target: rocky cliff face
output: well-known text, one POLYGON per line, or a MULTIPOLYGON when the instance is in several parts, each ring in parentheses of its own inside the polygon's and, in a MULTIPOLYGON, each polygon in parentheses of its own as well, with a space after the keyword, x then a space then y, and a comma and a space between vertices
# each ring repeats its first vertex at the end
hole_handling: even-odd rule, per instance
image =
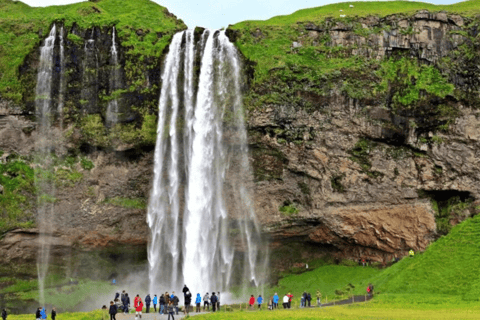
MULTIPOLYGON (((477 212, 475 205, 478 198, 478 165, 475 159, 478 152, 478 120, 477 99, 466 99, 466 95, 452 92, 443 97, 431 95, 425 90, 419 90, 420 99, 403 104, 395 100, 405 93, 405 88, 390 81, 385 92, 372 94, 368 87, 383 80, 378 78, 382 66, 374 63, 362 70, 339 69, 336 78, 325 77, 319 81, 295 80, 271 70, 272 81, 253 85, 247 99, 252 159, 256 181, 256 210, 263 224, 274 239, 286 244, 293 240, 312 244, 310 257, 328 246, 337 257, 364 258, 384 262, 405 254, 411 248, 421 252, 440 234, 446 232, 450 226, 477 212), (258 104, 259 96, 273 92, 286 95, 274 102, 258 104), (344 85, 353 77, 359 77, 352 90, 344 85), (441 111, 443 107, 450 110, 447 115, 441 111)), ((323 24, 301 23, 288 54, 294 55, 310 48, 321 50, 336 48, 347 58, 354 56, 371 61, 400 61, 406 67, 405 58, 425 68, 419 75, 404 76, 399 69, 394 70, 399 81, 414 85, 431 66, 445 73, 458 91, 479 91, 475 86, 477 73, 469 67, 471 60, 458 54, 473 44, 469 36, 474 30, 465 27, 466 21, 458 15, 421 11, 411 16, 390 16, 382 19, 371 17, 348 22, 327 19, 323 24), (447 74, 460 67, 464 72, 447 74)), ((231 39, 241 43, 256 38, 259 48, 268 29, 260 27, 248 34, 241 30, 232 30, 231 39)))
MULTIPOLYGON (((363 66, 343 67, 313 79, 302 79, 295 75, 316 71, 316 61, 307 71, 295 65, 270 70, 271 78, 262 82, 250 79, 246 100, 251 160, 255 178, 254 199, 257 215, 267 235, 271 237, 274 252, 283 246, 300 249, 295 253, 272 261, 278 268, 288 268, 296 262, 328 254, 341 258, 355 259, 364 258, 384 262, 413 248, 420 251, 451 225, 477 212, 479 169, 475 156, 480 150, 478 128, 478 70, 474 69, 477 57, 468 58, 460 54, 478 49, 472 35, 476 32, 475 21, 444 13, 421 12, 409 15, 343 20, 326 19, 323 23, 299 23, 290 39, 287 55, 302 55, 310 49, 329 59, 361 59, 363 66), (411 92, 417 92, 416 99, 408 100, 411 92), (398 75, 391 79, 388 70, 398 75)), ((68 172, 55 178, 59 186, 56 202, 59 214, 51 241, 58 257, 69 246, 84 251, 112 246, 139 245, 144 251, 149 235, 145 219, 153 166, 153 153, 155 122, 136 108, 124 113, 133 116, 132 122, 126 117, 118 130, 107 130, 103 123, 108 98, 102 101, 103 94, 108 97, 108 52, 111 45, 110 29, 98 28, 93 31, 99 44, 98 50, 100 79, 95 97, 100 103, 92 104, 82 99, 83 44, 92 35, 92 30, 70 30, 82 41, 67 43, 69 95, 64 129, 56 128, 64 154, 77 159, 57 164, 57 173, 68 172), (82 164, 84 160, 92 162, 93 167, 82 164), (80 112, 85 105, 93 106, 80 112)), ((3 100, 0 116, 0 146, 5 164, 15 154, 24 156, 27 163, 34 147, 36 131, 32 111, 33 96, 26 96, 19 109, 3 100)), ((36 252, 35 229, 8 232, 0 243, 0 253, 10 262, 34 262, 36 252)), ((146 103, 152 115, 157 101, 160 69, 147 69, 140 89, 124 94, 124 106, 146 103)), ((232 28, 229 32, 231 39, 240 45, 252 41, 260 47, 273 34, 269 27, 258 27, 253 32, 232 28)), ((27 58, 21 72, 23 81, 33 86, 37 53, 33 52, 27 58)), ((244 51, 246 73, 252 75, 259 66, 244 51)), ((121 58, 125 73, 124 83, 130 82, 125 59, 121 58)), ((35 216, 34 206, 30 206, 31 215, 35 216)), ((151 62, 143 61, 141 70, 151 62)))

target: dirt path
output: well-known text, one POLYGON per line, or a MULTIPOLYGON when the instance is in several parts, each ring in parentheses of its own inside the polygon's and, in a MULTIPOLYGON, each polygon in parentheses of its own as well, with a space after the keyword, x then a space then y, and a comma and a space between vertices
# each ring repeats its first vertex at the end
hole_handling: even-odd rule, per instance
MULTIPOLYGON (((143 313, 142 316, 141 320, 164 320, 168 319, 168 314, 161 314, 157 313, 153 312, 155 313, 143 313)), ((135 314, 131 314, 125 315, 123 313, 119 313, 115 316, 117 320, 135 320, 135 314)), ((174 315, 175 319, 176 320, 185 318, 186 315, 182 314, 184 313, 180 311, 178 315, 174 315)), ((190 315, 191 316, 203 314, 206 314, 206 312, 197 313, 191 312, 190 315)))

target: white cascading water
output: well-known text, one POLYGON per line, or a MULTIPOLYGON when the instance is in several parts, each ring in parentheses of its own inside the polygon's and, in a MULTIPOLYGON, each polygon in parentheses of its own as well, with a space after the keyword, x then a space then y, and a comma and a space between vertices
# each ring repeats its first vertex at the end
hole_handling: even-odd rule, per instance
POLYGON ((57 110, 59 116, 60 124, 60 128, 63 128, 63 113, 65 94, 65 64, 64 41, 64 35, 63 37, 64 32, 63 25, 60 30, 59 39, 60 37, 60 69, 61 67, 60 74, 60 79, 59 98, 57 110))
MULTIPOLYGON (((118 56, 115 39, 115 34, 116 30, 113 26, 112 37, 112 45, 110 50, 111 54, 112 68, 110 76, 110 91, 111 93, 118 89, 120 73, 118 66, 118 56)), ((118 98, 113 98, 115 99, 110 100, 108 104, 107 109, 106 120, 107 126, 114 126, 118 121, 118 115, 119 111, 118 106, 118 98)))
POLYGON ((83 79, 81 96, 82 98, 83 110, 88 113, 95 110, 98 103, 97 99, 98 95, 98 60, 97 53, 94 36, 95 34, 95 28, 92 28, 91 34, 89 39, 85 42, 84 51, 85 57, 83 63, 83 79))
MULTIPOLYGON (((54 146, 50 128, 54 115, 52 108, 52 99, 51 95, 52 89, 52 75, 54 64, 54 50, 56 34, 56 26, 54 25, 44 43, 44 45, 41 49, 40 62, 37 78, 36 93, 36 101, 35 99, 37 121, 39 129, 36 143, 37 159, 36 158, 37 167, 42 170, 48 170, 52 163, 51 151, 54 146)), ((40 296, 39 301, 42 306, 45 301, 44 292, 45 284, 45 280, 48 270, 50 250, 49 236, 52 231, 51 221, 53 221, 54 213, 54 206, 53 201, 48 201, 55 196, 55 185, 36 172, 36 178, 35 182, 39 193, 37 207, 37 222, 39 230, 39 245, 40 245, 37 263, 40 296)))
POLYGON ((224 31, 205 30, 199 41, 195 43, 193 29, 174 35, 165 63, 162 78, 162 88, 159 105, 159 116, 155 154, 154 180, 149 204, 147 221, 151 230, 151 238, 148 249, 148 256, 150 268, 150 292, 180 290, 185 283, 195 293, 229 290, 234 269, 240 282, 259 285, 258 269, 265 266, 259 259, 260 233, 248 192, 251 175, 248 159, 247 137, 244 123, 241 90, 241 71, 240 62, 236 49, 229 41, 224 31), (195 59, 201 59, 199 75, 195 74, 195 59), (242 252, 234 250, 233 239, 242 252))

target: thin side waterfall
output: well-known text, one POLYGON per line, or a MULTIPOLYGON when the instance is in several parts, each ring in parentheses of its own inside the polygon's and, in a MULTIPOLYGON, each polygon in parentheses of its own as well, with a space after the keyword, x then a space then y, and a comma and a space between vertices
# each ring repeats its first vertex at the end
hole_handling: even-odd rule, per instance
POLYGON ((60 79, 59 98, 57 110, 59 116, 60 122, 60 128, 64 129, 63 128, 63 113, 65 94, 65 63, 64 40, 64 32, 63 25, 60 30, 59 39, 60 37, 60 69, 61 67, 60 74, 60 79))
POLYGON ((37 209, 37 223, 39 230, 39 252, 37 264, 40 297, 39 301, 42 306, 45 302, 44 291, 46 274, 47 276, 50 251, 49 235, 52 233, 52 226, 50 223, 53 219, 55 210, 53 201, 55 194, 55 187, 54 183, 45 178, 43 173, 49 170, 53 164, 52 152, 54 148, 54 140, 50 129, 54 116, 55 112, 52 108, 52 75, 54 63, 54 50, 56 34, 56 26, 54 25, 51 30, 49 36, 45 40, 44 45, 41 49, 40 62, 37 79, 36 94, 36 114, 39 129, 36 144, 36 163, 35 182, 38 190, 37 209))
POLYGON ((97 103, 98 81, 98 60, 94 37, 95 33, 95 28, 93 28, 91 32, 90 38, 85 42, 84 51, 85 57, 83 63, 83 79, 81 97, 82 97, 81 101, 83 112, 89 113, 96 110, 97 103))
MULTIPOLYGON (((119 89, 120 70, 118 64, 118 56, 115 39, 115 34, 116 30, 113 26, 112 37, 112 45, 110 50, 111 54, 111 61, 112 67, 110 75, 110 93, 112 94, 115 90, 119 89)), ((115 97, 109 101, 107 108, 106 121, 108 127, 114 126, 118 121, 118 116, 119 110, 117 97, 115 97)))
POLYGON ((205 30, 196 44, 192 29, 174 35, 164 66, 160 99, 153 186, 150 198, 147 220, 151 230, 151 239, 148 249, 150 269, 150 291, 179 290, 186 284, 195 292, 225 291, 231 287, 234 269, 237 279, 235 285, 250 284, 260 285, 259 269, 265 267, 259 253, 260 232, 250 198, 249 191, 253 182, 248 160, 247 138, 243 115, 241 63, 235 48, 229 41, 224 31, 205 30), (196 75, 194 66, 197 58, 200 63, 200 72, 196 75))

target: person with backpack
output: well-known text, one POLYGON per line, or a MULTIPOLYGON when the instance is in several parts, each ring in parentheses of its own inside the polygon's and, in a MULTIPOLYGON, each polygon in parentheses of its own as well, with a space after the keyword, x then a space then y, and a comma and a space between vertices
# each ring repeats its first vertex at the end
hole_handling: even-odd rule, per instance
POLYGON ((258 299, 257 297, 258 309, 261 310, 262 302, 263 304, 263 299, 261 295, 259 295, 258 299))
MULTIPOLYGON (((110 320, 116 320, 117 308, 113 301, 111 301, 110 304, 109 312, 110 316, 110 320)), ((53 320, 53 315, 52 318, 53 320)))
POLYGON ((179 302, 179 298, 174 294, 176 292, 173 292, 170 298, 173 303, 176 313, 177 316, 178 314, 178 310, 179 310, 178 306, 179 302))
POLYGON ((273 297, 273 309, 277 309, 278 307, 279 297, 277 293, 275 293, 275 295, 273 297))
POLYGON ((188 291, 187 291, 184 296, 185 298, 185 314, 189 314, 189 312, 191 301, 192 296, 190 292, 188 291))
POLYGON ((150 294, 146 294, 148 295, 146 296, 144 302, 145 300, 146 309, 146 313, 149 313, 151 300, 150 294))
POLYGON ((41 315, 41 319, 47 319, 47 315, 45 307, 44 309, 43 307, 40 313, 41 315))
POLYGON ((195 301, 196 307, 196 313, 200 312, 201 310, 201 297, 200 293, 197 293, 197 296, 195 301))
POLYGON ((204 304, 203 311, 204 309, 204 312, 206 307, 208 312, 209 310, 209 305, 210 297, 208 293, 208 291, 204 296, 203 298, 204 304))
POLYGON ((152 300, 153 305, 154 309, 155 314, 157 311, 156 307, 157 305, 158 299, 156 294, 154 294, 154 298, 152 300))
POLYGON ((55 320, 56 318, 56 313, 57 315, 56 310, 56 309, 54 306, 52 309, 51 316, 52 320, 55 320))
POLYGON ((38 307, 37 311, 36 309, 36 320, 41 320, 42 318, 41 312, 42 308, 41 307, 38 307))
POLYGON ((166 308, 165 309, 166 304, 165 297, 163 293, 160 297, 159 302, 160 306, 159 309, 159 313, 162 314, 164 313, 166 308))
POLYGON ((143 303, 139 295, 137 295, 134 305, 136 313, 135 318, 135 320, 141 319, 142 317, 143 303))
POLYGON ((1 315, 3 320, 6 320, 8 315, 6 310, 5 307, 2 311, 2 314, 1 315))
POLYGON ((312 298, 310 293, 308 291, 307 295, 307 299, 308 307, 311 307, 311 302, 312 298))
POLYGON ((212 307, 212 312, 215 312, 216 310, 218 299, 216 295, 215 296, 215 292, 213 292, 210 298, 211 303, 212 307))

